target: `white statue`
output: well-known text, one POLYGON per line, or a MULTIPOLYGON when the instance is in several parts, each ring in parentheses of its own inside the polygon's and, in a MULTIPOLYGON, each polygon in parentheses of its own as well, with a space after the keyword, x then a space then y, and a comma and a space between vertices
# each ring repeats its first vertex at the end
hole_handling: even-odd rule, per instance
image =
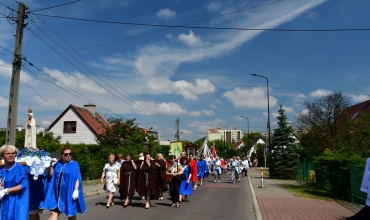
POLYGON ((32 110, 30 107, 28 110, 28 118, 26 126, 25 137, 25 143, 24 147, 26 148, 33 149, 37 149, 36 144, 36 124, 35 120, 33 116, 32 110))

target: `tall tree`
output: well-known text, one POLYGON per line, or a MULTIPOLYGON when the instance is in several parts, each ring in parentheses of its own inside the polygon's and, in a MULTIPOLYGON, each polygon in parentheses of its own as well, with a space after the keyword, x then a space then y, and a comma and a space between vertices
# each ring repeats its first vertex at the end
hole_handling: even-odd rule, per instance
POLYGON ((278 121, 278 128, 274 130, 274 134, 271 145, 271 159, 270 176, 275 178, 288 179, 294 179, 296 176, 296 169, 298 161, 297 146, 293 137, 293 127, 288 123, 287 118, 284 112, 285 112, 281 104, 278 110, 279 115, 276 117, 278 121))
POLYGON ((340 127, 342 127, 349 118, 342 114, 345 109, 349 107, 350 103, 349 98, 343 95, 341 91, 339 91, 324 96, 311 102, 305 100, 304 104, 308 110, 299 113, 296 117, 296 125, 301 135, 301 143, 307 152, 308 157, 314 157, 322 154, 326 148, 333 150, 340 149, 341 143, 339 138, 341 130, 340 127), (339 121, 339 117, 341 114, 341 121, 339 121))

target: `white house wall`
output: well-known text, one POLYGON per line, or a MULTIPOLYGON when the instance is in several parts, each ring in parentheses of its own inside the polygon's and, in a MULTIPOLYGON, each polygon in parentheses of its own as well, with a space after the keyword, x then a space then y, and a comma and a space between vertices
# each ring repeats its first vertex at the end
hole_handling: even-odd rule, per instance
POLYGON ((89 128, 77 115, 71 107, 66 113, 52 128, 50 131, 53 132, 54 137, 61 136, 61 138, 60 143, 64 144, 64 143, 68 142, 72 144, 77 144, 81 143, 88 144, 97 144, 96 139, 95 141, 95 136, 91 130, 89 128), (63 133, 64 123, 66 121, 76 121, 76 133, 63 133))

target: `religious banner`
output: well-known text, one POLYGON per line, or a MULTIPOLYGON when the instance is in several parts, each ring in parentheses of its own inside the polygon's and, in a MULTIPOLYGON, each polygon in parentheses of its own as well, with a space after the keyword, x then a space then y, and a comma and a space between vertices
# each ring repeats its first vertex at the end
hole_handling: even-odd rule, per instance
POLYGON ((175 155, 177 159, 178 158, 181 156, 181 153, 183 149, 182 142, 178 141, 180 142, 172 142, 170 143, 170 147, 171 155, 175 155))

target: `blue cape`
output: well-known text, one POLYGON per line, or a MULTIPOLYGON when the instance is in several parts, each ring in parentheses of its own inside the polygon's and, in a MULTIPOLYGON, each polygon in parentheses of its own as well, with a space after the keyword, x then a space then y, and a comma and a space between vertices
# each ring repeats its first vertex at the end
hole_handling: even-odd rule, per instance
POLYGON ((35 210, 39 209, 40 206, 43 201, 44 201, 48 184, 50 182, 49 179, 48 177, 47 179, 47 171, 46 169, 44 174, 39 176, 37 180, 35 180, 33 179, 33 175, 29 174, 28 175, 29 184, 30 198, 29 210, 35 210))
POLYGON ((203 178, 207 177, 209 173, 209 169, 207 164, 205 160, 198 160, 197 163, 197 168, 198 172, 197 174, 198 178, 203 178))
POLYGON ((19 164, 15 162, 13 166, 6 171, 5 166, 0 167, 0 179, 4 181, 4 189, 13 187, 19 185, 21 186, 21 191, 17 193, 11 193, 3 197, 0 203, 1 211, 1 215, 0 219, 13 220, 28 219, 29 205, 29 191, 28 186, 29 188, 28 178, 26 170, 26 167, 19 164))
POLYGON ((47 190, 45 201, 40 204, 42 209, 52 210, 58 207, 61 212, 65 214, 69 217, 74 216, 78 213, 85 214, 86 208, 82 186, 82 180, 79 166, 77 162, 72 160, 68 163, 65 163, 62 161, 57 162, 54 166, 54 172, 51 178, 49 186, 47 190), (77 200, 73 200, 72 196, 74 189, 75 184, 78 179, 79 181, 79 195, 77 200), (58 198, 58 187, 59 179, 61 182, 60 192, 58 198), (63 175, 60 175, 63 166, 64 166, 63 175))

